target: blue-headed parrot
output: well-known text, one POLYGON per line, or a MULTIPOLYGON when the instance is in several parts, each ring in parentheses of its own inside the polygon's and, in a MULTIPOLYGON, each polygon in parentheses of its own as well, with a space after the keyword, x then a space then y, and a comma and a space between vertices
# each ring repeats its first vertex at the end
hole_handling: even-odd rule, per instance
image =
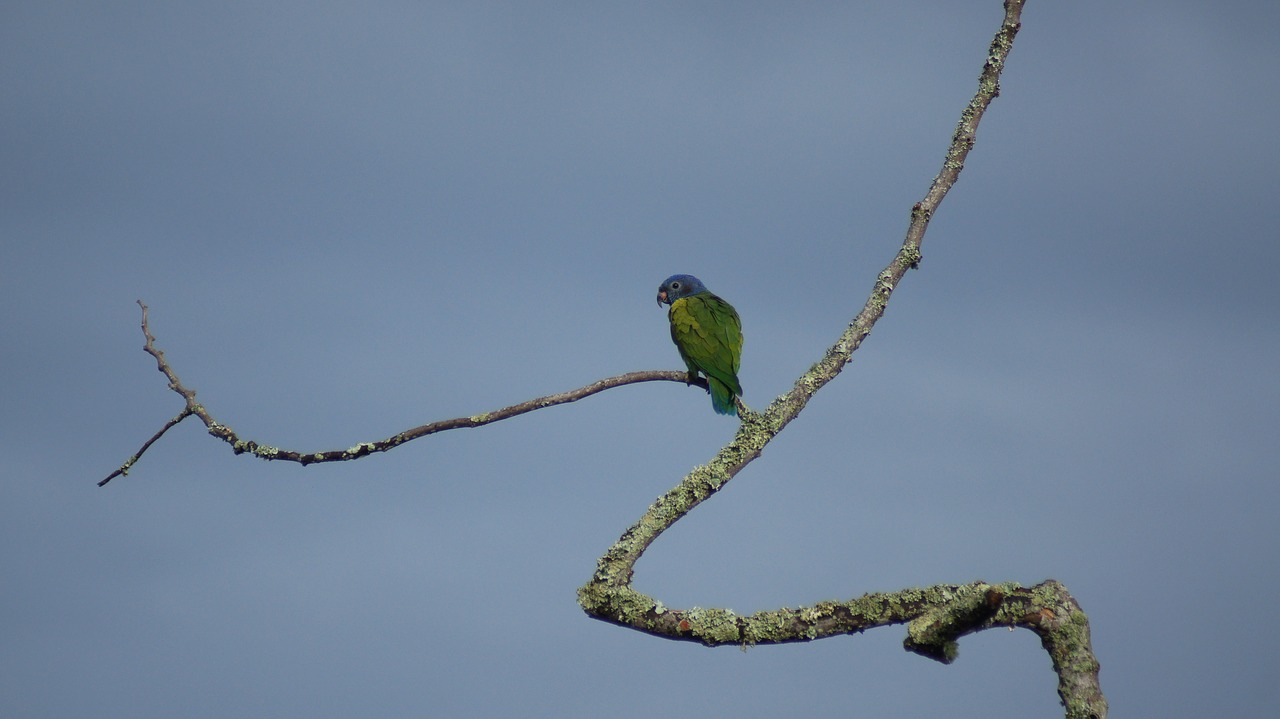
POLYGON ((698 278, 685 274, 676 274, 668 278, 660 285, 657 297, 659 305, 668 304, 671 337, 688 369, 691 380, 701 373, 707 380, 714 410, 719 414, 737 415, 736 398, 743 393, 737 376, 743 340, 739 315, 729 303, 708 291, 698 278))

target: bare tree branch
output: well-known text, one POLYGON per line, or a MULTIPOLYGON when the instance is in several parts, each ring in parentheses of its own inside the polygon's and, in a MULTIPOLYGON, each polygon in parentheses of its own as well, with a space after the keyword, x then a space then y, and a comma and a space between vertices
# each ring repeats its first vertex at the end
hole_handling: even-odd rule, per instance
POLYGON ((692 377, 684 371, 661 370, 639 371, 602 379, 580 388, 537 398, 489 412, 439 421, 409 429, 385 439, 359 443, 347 449, 305 452, 283 449, 240 438, 231 428, 217 421, 204 406, 196 401, 196 392, 183 384, 156 344, 149 326, 149 307, 139 299, 142 312, 142 329, 146 341, 144 350, 155 358, 158 370, 166 376, 169 388, 184 398, 185 407, 177 416, 170 420, 119 468, 97 483, 100 488, 116 477, 126 475, 146 450, 171 428, 190 416, 198 417, 205 425, 209 434, 230 444, 236 454, 248 453, 263 459, 289 461, 305 465, 316 463, 353 460, 374 453, 387 451, 415 439, 451 429, 478 427, 540 409, 576 401, 615 387, 650 381, 673 381, 707 388, 706 380, 700 377, 692 377))
MULTIPOLYGON (((993 627, 1021 627, 1035 632, 1051 657, 1068 719, 1105 719, 1108 707, 1098 681, 1099 665, 1092 651, 1088 619, 1064 586, 1052 579, 1030 587, 1014 583, 990 584, 980 581, 865 595, 853 599, 739 615, 728 609, 672 609, 630 587, 636 562, 657 537, 736 476, 804 409, 810 397, 838 375, 884 313, 888 300, 908 270, 918 267, 922 240, 933 214, 959 177, 985 110, 999 93, 999 79, 1017 33, 1025 0, 1005 0, 1003 21, 991 44, 975 94, 963 111, 940 170, 922 200, 913 206, 905 238, 894 259, 878 276, 865 305, 819 361, 759 414, 740 405, 741 424, 734 438, 705 465, 696 468, 660 498, 602 556, 590 581, 579 589, 579 603, 590 616, 659 637, 716 646, 728 644, 744 646, 809 641, 895 624, 908 624, 904 649, 947 664, 956 659, 959 637, 993 627)), ((200 418, 210 434, 229 443, 234 452, 304 464, 349 460, 388 450, 413 439, 449 429, 476 427, 542 408, 575 401, 610 388, 644 381, 674 381, 706 385, 679 371, 634 372, 602 380, 575 390, 542 397, 487 413, 426 424, 378 441, 361 443, 347 449, 305 453, 282 449, 239 438, 230 428, 216 421, 179 379, 150 334, 147 306, 140 301, 145 347, 175 392, 184 398, 185 407, 100 485, 127 473, 145 451, 167 431, 191 415, 200 418)))
POLYGON ((743 618, 727 609, 668 609, 659 601, 631 589, 635 563, 658 536, 721 488, 752 461, 775 436, 803 410, 812 395, 837 376, 883 314, 889 298, 908 270, 919 265, 921 244, 930 219, 961 173, 984 111, 999 93, 999 78, 1019 28, 1024 0, 1005 0, 1003 21, 991 44, 975 95, 964 109, 940 170, 922 200, 913 206, 904 242, 891 263, 880 273, 863 308, 822 358, 762 412, 745 415, 736 436, 705 465, 695 468, 676 487, 659 497, 599 560, 593 578, 579 590, 579 603, 590 616, 661 637, 699 642, 709 646, 788 643, 854 633, 889 624, 909 623, 906 649, 946 663, 956 658, 958 637, 993 626, 1022 627, 1036 631, 1052 658, 1059 677, 1059 693, 1069 718, 1106 718, 1107 705, 1098 683, 1098 664, 1092 653, 1087 618, 1063 586, 1051 580, 1029 588, 1013 583, 994 585, 979 582, 869 595, 845 602, 826 602, 810 607, 761 612, 743 618))

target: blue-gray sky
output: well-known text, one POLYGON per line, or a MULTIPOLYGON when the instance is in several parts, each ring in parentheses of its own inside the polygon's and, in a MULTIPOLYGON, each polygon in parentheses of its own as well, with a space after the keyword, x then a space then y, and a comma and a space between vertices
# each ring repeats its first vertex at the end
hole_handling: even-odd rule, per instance
MULTIPOLYGON (((475 413, 630 370, 679 368, 654 292, 667 274, 693 272, 740 310, 747 340, 741 373, 748 404, 762 408, 818 357, 861 306, 934 173, 1000 20, 1000 3, 81 3, 9 2, 0 13, 0 385, 0 614, 0 717, 701 716, 1058 716, 1054 675, 1033 634, 993 631, 963 639, 958 662, 947 668, 901 651, 902 629, 745 652, 657 640, 585 618, 574 599, 599 554, 663 491, 732 436, 734 421, 714 414, 704 394, 673 383, 632 386, 478 430, 444 433, 359 462, 303 468, 236 456, 189 421, 158 443, 127 478, 94 486, 181 407, 141 348, 136 299, 148 301, 159 345, 214 415, 250 439, 301 450, 342 448, 437 419, 475 413)), ((921 271, 910 273, 856 359, 745 473, 661 538, 638 566, 636 586, 672 607, 717 606, 747 612, 940 582, 1063 580, 1090 615, 1105 689, 1117 716, 1268 716, 1280 702, 1274 597, 1280 593, 1276 429, 1280 423, 1277 210, 1280 6, 1270 2, 1030 2, 1003 84, 960 181, 930 226, 921 271)))

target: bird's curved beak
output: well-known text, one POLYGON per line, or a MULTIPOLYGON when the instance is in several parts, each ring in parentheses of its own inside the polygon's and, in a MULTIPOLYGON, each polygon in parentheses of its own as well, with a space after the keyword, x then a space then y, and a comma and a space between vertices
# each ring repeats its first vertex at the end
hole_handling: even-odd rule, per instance
POLYGON ((661 306, 666 303, 667 298, 667 294, 665 290, 660 290, 657 295, 657 302, 659 306, 661 306))

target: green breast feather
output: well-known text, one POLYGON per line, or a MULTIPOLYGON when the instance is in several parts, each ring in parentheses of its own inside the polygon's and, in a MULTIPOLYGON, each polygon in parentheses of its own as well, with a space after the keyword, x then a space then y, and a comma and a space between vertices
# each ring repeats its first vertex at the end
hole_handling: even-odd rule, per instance
POLYGON ((722 414, 736 414, 735 398, 743 393, 737 376, 743 341, 739 316, 731 305, 709 291, 676 300, 671 304, 668 315, 671 326, 671 336, 691 374, 701 374, 707 378, 715 411, 722 414))

